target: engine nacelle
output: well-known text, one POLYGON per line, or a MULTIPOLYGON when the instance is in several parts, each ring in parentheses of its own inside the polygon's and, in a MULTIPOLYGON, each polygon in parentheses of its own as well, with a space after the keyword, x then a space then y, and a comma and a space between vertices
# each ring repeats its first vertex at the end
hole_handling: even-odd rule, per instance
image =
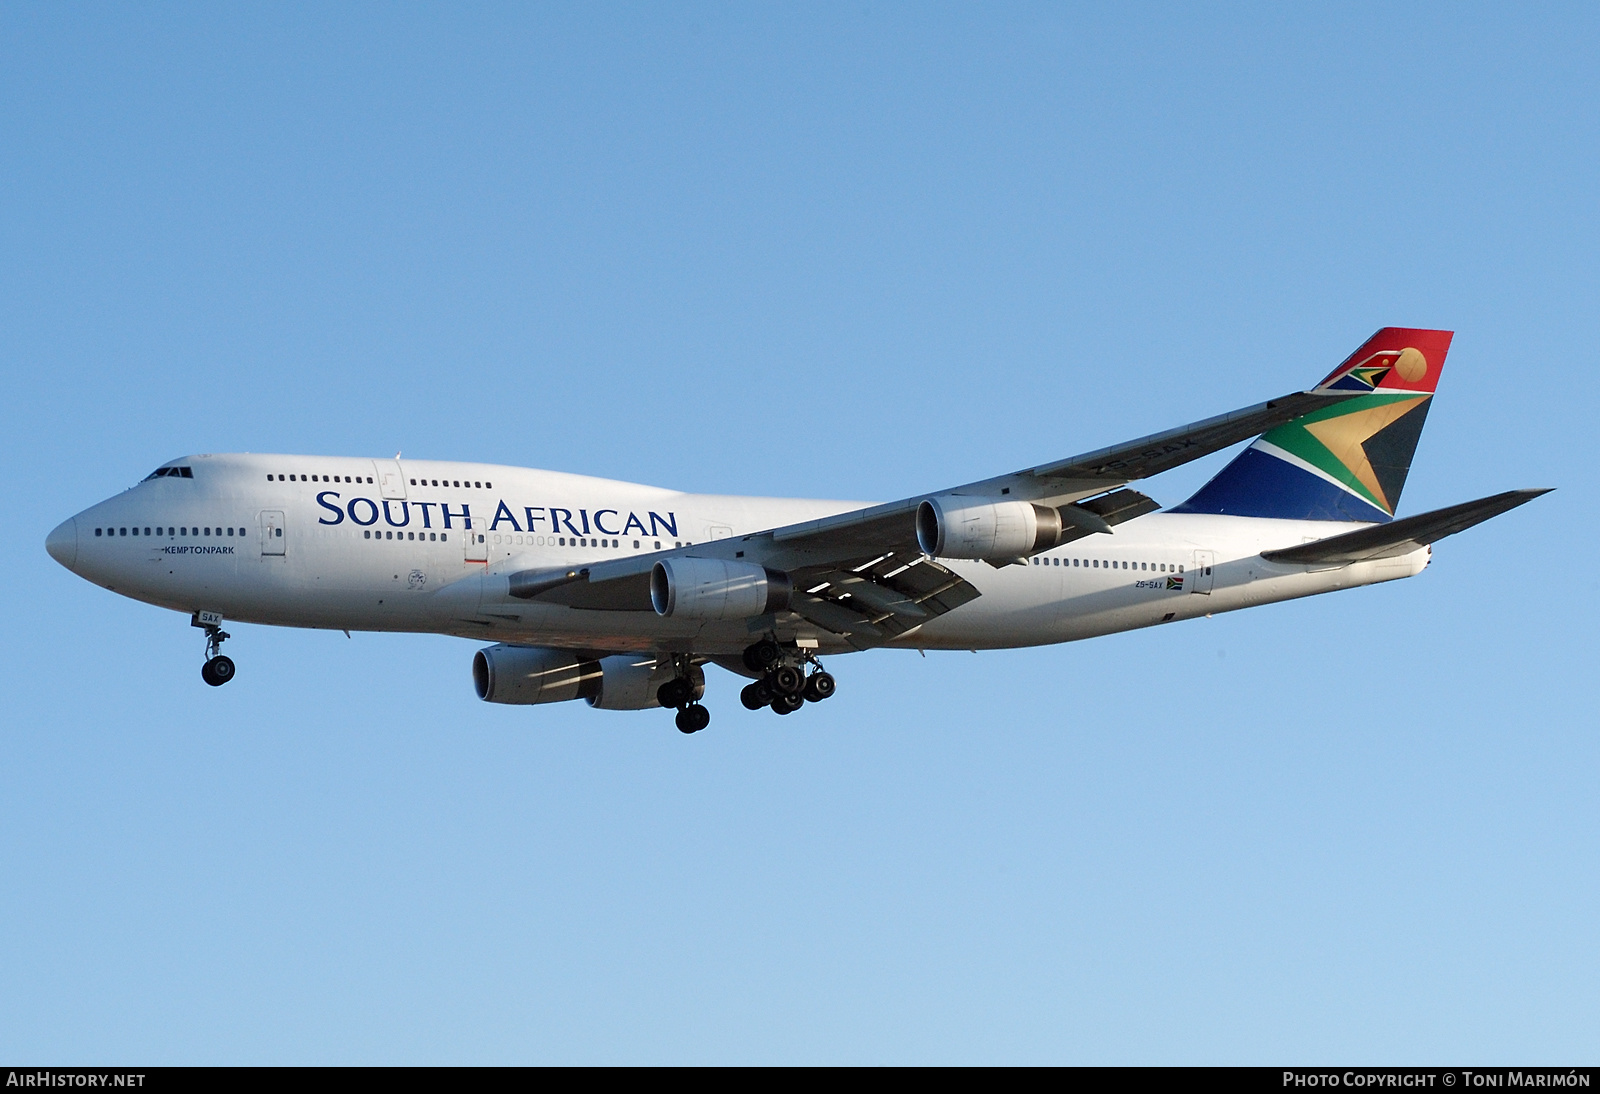
POLYGON ((705 620, 732 620, 749 618, 787 609, 793 586, 786 574, 753 563, 703 558, 670 558, 657 562, 652 569, 650 585, 652 605, 660 616, 705 620))
POLYGON ((1002 561, 1026 556, 1054 547, 1062 537, 1062 517, 1056 509, 1027 502, 974 497, 944 496, 921 501, 916 514, 916 533, 919 548, 930 557, 1002 561))
POLYGON ((474 685, 479 698, 491 702, 511 704, 538 704, 565 701, 578 698, 592 699, 601 693, 603 670, 599 662, 582 658, 568 651, 544 648, 498 644, 478 651, 473 660, 474 685))
MULTIPOLYGON (((658 689, 674 676, 671 658, 661 658, 648 654, 626 654, 603 657, 599 662, 601 677, 596 693, 586 698, 590 706, 597 709, 632 710, 659 708, 658 689)), ((696 666, 691 671, 689 679, 693 700, 704 695, 704 672, 696 666)))

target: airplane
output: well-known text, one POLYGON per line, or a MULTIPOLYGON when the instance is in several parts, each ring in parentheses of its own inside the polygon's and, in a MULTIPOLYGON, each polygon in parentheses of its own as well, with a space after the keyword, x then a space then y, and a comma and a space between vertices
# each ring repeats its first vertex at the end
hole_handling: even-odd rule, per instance
POLYGON ((118 594, 187 614, 207 638, 202 680, 217 687, 235 677, 234 661, 220 652, 225 621, 311 628, 448 634, 488 643, 471 659, 478 698, 511 705, 583 700, 602 710, 676 709, 676 728, 689 735, 708 726, 704 665, 716 665, 746 679, 742 705, 787 715, 836 693, 822 656, 880 648, 975 651, 1066 642, 1413 576, 1429 565, 1432 544, 1549 491, 1517 489, 1399 520, 1394 517, 1453 332, 1383 327, 1314 388, 1097 451, 885 504, 695 494, 551 471, 444 461, 241 454, 189 456, 163 464, 137 485, 79 513, 48 533, 46 551, 69 570, 118 594), (1254 437, 1254 441, 1188 500, 1168 509, 1127 485, 1254 437))

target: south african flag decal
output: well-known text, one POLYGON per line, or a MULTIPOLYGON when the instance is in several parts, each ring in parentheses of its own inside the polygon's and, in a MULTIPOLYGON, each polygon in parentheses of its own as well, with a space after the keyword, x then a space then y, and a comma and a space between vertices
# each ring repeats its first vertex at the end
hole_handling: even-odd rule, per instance
POLYGON ((1182 576, 1168 576, 1166 580, 1166 589, 1169 591, 1182 591, 1184 579, 1182 576))

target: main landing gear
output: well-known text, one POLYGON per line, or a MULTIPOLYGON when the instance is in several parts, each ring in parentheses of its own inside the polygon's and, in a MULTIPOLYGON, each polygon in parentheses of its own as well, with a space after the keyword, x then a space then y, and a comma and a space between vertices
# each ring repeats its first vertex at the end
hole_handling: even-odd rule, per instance
MULTIPOLYGON (((786 648, 771 639, 763 639, 744 650, 744 666, 761 677, 741 690, 740 700, 747 709, 756 710, 766 707, 781 715, 793 714, 808 702, 815 703, 830 698, 837 689, 835 678, 823 669, 815 657, 791 647, 786 648)), ((677 710, 675 724, 683 734, 693 734, 708 727, 711 713, 700 703, 705 687, 705 672, 687 655, 676 655, 673 660, 673 677, 659 686, 656 697, 661 706, 677 710)))
POLYGON ((807 702, 820 702, 832 696, 836 690, 836 679, 824 670, 815 657, 808 655, 797 664, 792 653, 788 653, 774 641, 766 638, 747 648, 743 656, 744 665, 752 671, 763 673, 761 678, 742 689, 740 696, 742 704, 751 711, 769 707, 776 713, 786 715, 797 711, 807 702))
POLYGON ((221 616, 214 613, 195 613, 190 625, 204 629, 207 637, 206 658, 201 671, 202 681, 215 688, 228 682, 235 676, 236 668, 232 658, 219 653, 221 644, 231 636, 220 628, 221 616))
POLYGON ((708 727, 711 717, 708 709, 697 701, 704 695, 705 679, 703 670, 686 657, 680 656, 675 659, 675 674, 673 679, 662 684, 657 692, 657 699, 663 707, 677 707, 675 723, 680 732, 690 735, 708 727))

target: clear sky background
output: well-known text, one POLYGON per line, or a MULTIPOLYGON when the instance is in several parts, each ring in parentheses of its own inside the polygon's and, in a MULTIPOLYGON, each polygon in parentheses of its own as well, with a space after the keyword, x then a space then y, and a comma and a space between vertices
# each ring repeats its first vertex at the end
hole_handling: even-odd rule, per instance
MULTIPOLYGON (((1595 697, 1594 453, 1600 18, 1592 5, 887 6, 125 6, 10 3, 0 8, 0 447, 7 594, 0 643, 0 1059, 34 1062, 1593 1062, 1600 1047, 1600 727, 1595 697), (1401 508, 1412 513, 1518 486, 1558 492, 1441 545, 1418 579, 1067 646, 976 655, 878 652, 832 659, 839 697, 786 719, 741 709, 733 676, 711 672, 712 729, 686 739, 667 714, 478 703, 463 640, 231 627, 239 679, 217 690, 199 681, 203 637, 181 616, 112 596, 52 563, 42 544, 54 524, 184 453, 240 450, 484 460, 718 492, 888 499, 1066 456, 1308 386, 1380 325, 1445 326, 1458 333, 1401 508)), ((1224 463, 1222 454, 1141 487, 1172 505, 1224 463)))

